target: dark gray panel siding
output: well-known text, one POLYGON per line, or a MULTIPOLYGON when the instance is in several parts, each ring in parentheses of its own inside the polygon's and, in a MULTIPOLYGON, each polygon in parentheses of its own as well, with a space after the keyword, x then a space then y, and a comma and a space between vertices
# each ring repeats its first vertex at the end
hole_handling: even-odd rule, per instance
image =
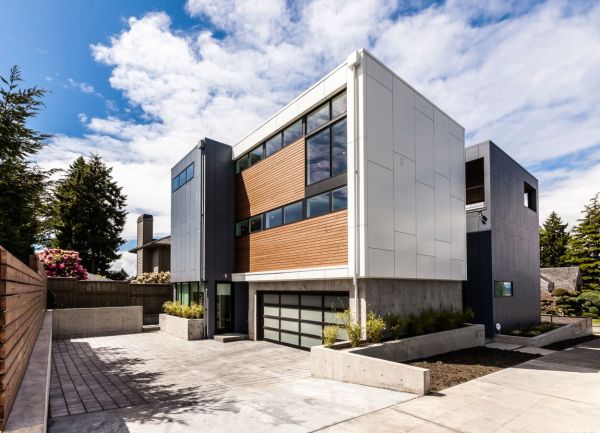
POLYGON ((468 279, 463 285, 463 306, 472 308, 475 314, 474 322, 484 324, 487 336, 491 337, 494 333, 493 310, 493 294, 491 244, 491 230, 484 231, 467 234, 467 271, 468 279))
MULTIPOLYGON (((498 298, 494 297, 494 320, 502 325, 503 330, 539 322, 540 318, 539 263, 539 217, 537 212, 526 207, 523 202, 524 181, 536 189, 536 202, 539 195, 537 179, 518 164, 498 147, 492 143, 490 147, 491 181, 491 198, 494 211, 492 226, 492 276, 494 281, 513 281, 513 297, 498 298)), ((539 209, 538 202, 535 209, 539 209)))

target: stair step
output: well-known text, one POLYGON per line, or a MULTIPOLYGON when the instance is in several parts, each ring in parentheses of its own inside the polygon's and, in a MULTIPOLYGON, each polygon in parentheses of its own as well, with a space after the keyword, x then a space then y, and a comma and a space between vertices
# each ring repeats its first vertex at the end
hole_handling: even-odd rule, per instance
POLYGON ((160 326, 157 324, 153 324, 155 325, 143 325, 142 330, 144 332, 153 332, 158 331, 160 330, 160 326))
POLYGON ((214 335, 214 340, 224 343, 228 343, 231 342, 244 340, 248 339, 248 335, 244 334, 233 333, 230 333, 226 334, 222 334, 214 335))

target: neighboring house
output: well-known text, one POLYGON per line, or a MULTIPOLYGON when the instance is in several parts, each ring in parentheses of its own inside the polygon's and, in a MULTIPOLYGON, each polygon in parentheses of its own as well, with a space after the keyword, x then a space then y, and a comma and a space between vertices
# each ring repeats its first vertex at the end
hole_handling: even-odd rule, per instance
POLYGON ((143 214, 138 217, 137 222, 137 246, 128 251, 137 255, 136 271, 138 276, 144 273, 170 271, 170 260, 171 236, 166 236, 159 239, 153 239, 153 215, 143 214))
POLYGON ((540 294, 538 286, 540 278, 539 261, 539 249, 538 180, 491 141, 487 141, 466 148, 466 186, 468 277, 464 287, 464 305, 473 308, 477 322, 485 324, 487 336, 494 334, 498 322, 504 330, 540 322, 540 294))
POLYGON ((428 309, 462 309, 462 283, 467 277, 464 128, 366 51, 360 50, 232 147, 205 138, 172 169, 172 278, 177 298, 187 302, 201 301, 205 303, 207 336, 230 331, 249 333, 249 337, 305 348, 320 344, 323 325, 335 322, 334 312, 349 308, 364 328, 368 311, 412 314, 428 309))
POLYGON ((550 293, 557 288, 562 288, 571 291, 581 291, 582 279, 580 270, 578 266, 573 266, 571 267, 543 268, 540 269, 540 288, 550 293))

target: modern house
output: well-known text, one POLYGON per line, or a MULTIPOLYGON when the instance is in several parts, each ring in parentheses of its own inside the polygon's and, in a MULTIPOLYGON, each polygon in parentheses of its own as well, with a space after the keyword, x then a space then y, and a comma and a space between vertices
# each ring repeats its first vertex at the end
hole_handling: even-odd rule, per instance
POLYGON ((488 337, 496 333, 496 324, 500 324, 501 331, 540 322, 539 259, 539 247, 538 180, 491 141, 487 141, 466 148, 466 187, 468 278, 464 286, 464 307, 473 307, 476 322, 485 324, 488 337))
POLYGON ((170 271, 170 258, 171 236, 167 236, 157 239, 153 238, 153 215, 143 214, 137 218, 137 246, 128 252, 136 254, 137 258, 136 267, 137 275, 144 273, 170 271))
POLYGON ((462 309, 462 283, 467 277, 464 128, 365 50, 353 52, 348 59, 233 146, 204 139, 172 169, 172 275, 177 298, 187 302, 205 300, 207 336, 225 332, 247 332, 249 337, 305 348, 321 343, 322 325, 335 322, 334 312, 348 308, 364 329, 367 312, 417 313, 425 309, 462 309))

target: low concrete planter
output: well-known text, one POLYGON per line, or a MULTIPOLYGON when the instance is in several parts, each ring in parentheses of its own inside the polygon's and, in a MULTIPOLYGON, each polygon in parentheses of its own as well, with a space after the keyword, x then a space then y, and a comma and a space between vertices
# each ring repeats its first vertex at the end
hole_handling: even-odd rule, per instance
POLYGON ((165 314, 159 314, 159 322, 160 330, 175 337, 185 340, 198 340, 204 338, 204 319, 188 319, 165 314))
POLYGON ((54 339, 85 337, 135 333, 142 332, 143 320, 143 306, 130 306, 128 307, 75 308, 71 309, 56 309, 52 310, 52 322, 53 330, 52 334, 54 339))
POLYGON ((498 335, 494 336, 494 340, 502 343, 515 344, 524 346, 543 347, 558 342, 587 336, 593 333, 592 321, 591 318, 564 318, 560 317, 554 323, 563 325, 558 328, 534 337, 527 337, 507 335, 498 335))
POLYGON ((417 359, 424 358, 444 353, 484 345, 484 325, 468 325, 466 327, 397 340, 355 348, 348 348, 347 342, 337 344, 331 349, 321 346, 311 347, 311 376, 413 393, 421 395, 429 393, 430 389, 430 374, 429 370, 408 365, 401 362, 417 359))

